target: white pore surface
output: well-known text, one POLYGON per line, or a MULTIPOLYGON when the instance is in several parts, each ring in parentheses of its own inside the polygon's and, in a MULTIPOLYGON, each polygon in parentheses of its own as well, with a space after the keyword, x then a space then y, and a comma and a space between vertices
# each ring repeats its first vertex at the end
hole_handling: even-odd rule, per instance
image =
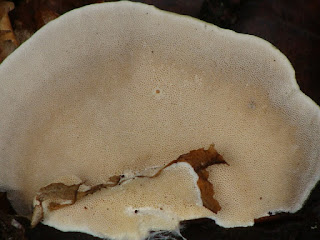
POLYGON ((32 201, 36 191, 60 176, 75 175, 91 184, 107 182, 108 177, 126 171, 135 171, 154 166, 162 166, 180 155, 213 143, 230 165, 214 166, 210 168, 210 180, 214 185, 215 197, 223 208, 218 214, 209 216, 225 227, 253 225, 254 218, 266 216, 268 212, 283 211, 294 212, 300 208, 320 176, 320 108, 299 90, 292 67, 285 56, 267 42, 254 36, 239 34, 187 17, 164 12, 143 4, 125 2, 92 5, 72 11, 45 26, 4 61, 0 67, 0 186, 9 193, 15 208, 20 213, 30 213, 32 201))
POLYGON ((204 207, 201 200, 200 191, 197 185, 198 176, 190 165, 186 163, 174 164, 167 168, 156 178, 136 178, 128 181, 119 186, 107 189, 103 189, 78 201, 73 205, 51 212, 45 211, 44 218, 44 223, 65 231, 72 231, 88 232, 95 236, 104 238, 130 240, 134 240, 145 239, 151 230, 155 231, 164 230, 179 230, 179 222, 183 220, 205 217, 211 214, 210 210, 204 207))

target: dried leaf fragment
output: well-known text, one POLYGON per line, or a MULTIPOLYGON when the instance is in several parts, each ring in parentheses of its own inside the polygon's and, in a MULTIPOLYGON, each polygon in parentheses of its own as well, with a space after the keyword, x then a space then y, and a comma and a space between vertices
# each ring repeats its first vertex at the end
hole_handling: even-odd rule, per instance
POLYGON ((179 156, 178 159, 171 162, 159 171, 155 176, 159 175, 162 170, 171 165, 175 163, 181 162, 185 162, 191 165, 200 178, 197 183, 201 193, 201 196, 204 206, 216 214, 221 208, 221 207, 216 199, 213 198, 214 193, 213 186, 208 180, 209 172, 205 170, 208 167, 215 164, 228 164, 224 159, 217 151, 212 143, 206 151, 204 148, 196 149, 198 150, 193 150, 186 154, 179 156))
POLYGON ((197 182, 197 184, 200 190, 203 203, 204 206, 213 212, 216 213, 221 209, 221 207, 219 203, 216 199, 213 198, 214 192, 212 183, 208 181, 209 174, 207 170, 202 170, 198 172, 197 172, 199 179, 197 182))
POLYGON ((108 184, 101 184, 90 187, 87 186, 83 183, 71 185, 67 185, 63 183, 53 183, 44 187, 40 189, 35 198, 36 203, 34 207, 31 223, 31 227, 35 227, 44 217, 44 203, 49 211, 53 211, 73 204, 77 201, 88 195, 98 191, 104 188, 112 187, 117 186, 120 180, 120 177, 114 176, 109 179, 112 183, 108 184), (81 192, 80 188, 81 186, 85 186, 90 189, 81 192))
POLYGON ((45 25, 49 22, 55 19, 60 16, 59 14, 45 6, 42 6, 42 4, 39 10, 35 12, 35 18, 38 30, 39 29, 45 25))
POLYGON ((46 200, 55 198, 62 201, 69 200, 73 202, 77 199, 76 198, 77 192, 81 184, 77 184, 69 186, 62 183, 53 183, 49 185, 40 189, 39 193, 35 199, 41 202, 42 202, 46 200))
POLYGON ((0 2, 0 62, 16 48, 19 44, 17 40, 13 31, 9 17, 8 12, 14 9, 14 4, 13 2, 3 1, 4 2, 0 2))
POLYGON ((78 184, 69 186, 62 183, 53 183, 49 185, 40 189, 35 198, 37 204, 35 205, 31 222, 31 226, 34 227, 43 219, 43 202, 48 201, 48 210, 55 210, 65 206, 73 204, 76 200, 78 190, 81 184, 78 184))
POLYGON ((179 162, 186 162, 190 164, 194 169, 197 173, 202 170, 205 169, 210 166, 216 164, 227 164, 227 163, 219 153, 215 149, 213 144, 211 144, 207 151, 203 149, 205 148, 201 148, 197 150, 193 150, 186 154, 181 155, 177 160, 173 161, 174 163, 179 162))
POLYGON ((207 151, 202 148, 197 150, 193 150, 186 154, 181 155, 177 160, 172 162, 186 162, 190 164, 198 175, 199 179, 197 183, 200 190, 203 203, 204 206, 216 214, 221 208, 221 207, 217 200, 213 198, 214 192, 212 183, 208 181, 209 173, 206 169, 208 167, 215 164, 228 164, 223 158, 216 150, 213 144, 211 144, 207 151))

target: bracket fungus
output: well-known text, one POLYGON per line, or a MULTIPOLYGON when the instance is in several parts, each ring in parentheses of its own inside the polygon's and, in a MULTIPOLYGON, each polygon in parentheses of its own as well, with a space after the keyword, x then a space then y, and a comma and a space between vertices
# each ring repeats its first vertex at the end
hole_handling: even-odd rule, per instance
MULTIPOLYGON (((33 199, 38 191, 62 176, 76 176, 90 186, 106 184, 110 176, 117 176, 126 172, 134 173, 155 167, 162 167, 182 154, 213 144, 229 165, 208 166, 202 174, 213 185, 215 197, 222 209, 215 213, 202 206, 197 210, 191 208, 189 216, 176 215, 178 220, 207 216, 223 227, 252 226, 255 219, 267 216, 269 212, 294 212, 300 209, 320 176, 320 109, 314 102, 300 91, 295 79, 295 73, 287 58, 269 43, 259 38, 222 29, 192 18, 165 12, 144 4, 122 1, 120 2, 95 4, 74 10, 50 22, 24 43, 0 65, 0 188, 6 191, 15 209, 21 214, 31 214, 33 199)), ((101 236, 111 236, 114 229, 104 234, 93 233, 90 227, 69 222, 59 214, 66 210, 70 214, 78 214, 76 206, 85 206, 87 198, 100 197, 98 205, 112 200, 100 198, 107 191, 102 190, 78 201, 74 204, 54 211, 44 222, 50 225, 50 219, 54 219, 52 225, 66 231, 82 231, 101 236)), ((128 182, 127 186, 141 183, 147 190, 153 186, 166 193, 168 184, 161 176, 148 181, 143 178, 128 182)), ((165 175, 173 171, 183 172, 189 182, 196 176, 190 167, 185 163, 178 162, 164 170, 165 175)), ((193 206, 198 206, 201 201, 197 197, 200 191, 192 182, 183 187, 193 189, 190 193, 194 198, 193 206)), ((133 199, 145 195, 147 202, 159 193, 150 191, 140 194, 132 193, 133 199)), ((122 208, 127 209, 139 207, 126 196, 122 208)), ((185 200, 183 194, 176 194, 176 188, 172 193, 177 202, 185 200)), ((140 239, 142 233, 134 232, 125 238, 140 239)), ((123 194, 118 186, 108 191, 119 195, 123 194)), ((119 212, 119 216, 133 217, 129 212, 119 212)), ((171 229, 170 221, 160 227, 171 229)), ((98 216, 96 222, 105 221, 102 216, 98 216)), ((155 220, 150 220, 155 227, 160 226, 155 220)), ((153 229, 149 224, 142 232, 153 229)), ((167 177, 175 180, 175 173, 167 177)), ((114 234, 119 239, 125 236, 114 234)))

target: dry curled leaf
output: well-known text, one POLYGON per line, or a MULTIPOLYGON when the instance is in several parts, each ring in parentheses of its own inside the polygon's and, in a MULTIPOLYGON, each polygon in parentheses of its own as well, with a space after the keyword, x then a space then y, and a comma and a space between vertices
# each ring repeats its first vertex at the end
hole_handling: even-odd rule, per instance
POLYGON ((81 184, 77 184, 69 186, 62 183, 53 183, 49 185, 40 189, 35 198, 37 204, 35 205, 31 222, 31 226, 34 227, 43 219, 43 202, 48 201, 48 210, 55 210, 65 206, 73 204, 76 200, 78 190, 81 184))
POLYGON ((200 190, 203 203, 204 206, 216 214, 221 208, 221 207, 216 199, 213 198, 214 192, 212 183, 210 183, 208 179, 209 175, 209 172, 205 170, 208 167, 215 164, 228 164, 223 158, 216 150, 213 144, 211 144, 207 151, 203 148, 193 150, 186 154, 179 156, 177 160, 172 161, 163 168, 156 173, 153 177, 155 177, 159 175, 163 169, 175 163, 185 162, 191 165, 199 177, 197 184, 200 190))
POLYGON ((12 27, 8 13, 12 10, 14 9, 14 4, 13 2, 3 1, 4 2, 0 2, 0 63, 19 45, 14 33, 12 27))
POLYGON ((199 179, 197 183, 201 193, 201 197, 203 202, 203 205, 210 210, 216 214, 221 208, 217 200, 213 198, 214 192, 212 183, 208 181, 209 172, 205 170, 208 167, 215 164, 228 164, 219 153, 215 149, 213 144, 211 144, 207 151, 202 148, 197 150, 193 150, 186 154, 181 155, 178 159, 170 163, 170 165, 174 163, 181 162, 186 162, 190 164, 198 175, 199 179))
POLYGON ((59 14, 50 9, 45 6, 41 6, 41 8, 37 11, 35 13, 35 20, 37 28, 39 29, 43 26, 47 24, 49 22, 55 19, 60 16, 59 14))
POLYGON ((112 183, 106 184, 101 184, 90 187, 87 186, 83 183, 71 185, 67 185, 62 183, 53 183, 44 187, 40 189, 35 198, 36 203, 34 207, 31 223, 31 227, 35 227, 44 217, 44 202, 48 211, 53 211, 67 206, 72 205, 77 201, 90 194, 92 194, 104 188, 112 187, 117 186, 120 180, 120 176, 113 176, 108 180, 112 183), (89 190, 81 191, 80 189, 81 186, 85 186, 89 190))
POLYGON ((213 144, 212 143, 208 149, 209 150, 204 150, 204 148, 199 149, 190 151, 188 154, 184 154, 180 156, 177 160, 173 161, 173 163, 182 162, 186 162, 190 164, 194 169, 197 173, 202 170, 205 169, 210 166, 216 164, 227 164, 226 162, 220 154, 215 149, 213 144))
POLYGON ((198 172, 197 173, 199 177, 197 184, 200 190, 203 203, 204 206, 213 212, 216 213, 221 209, 221 207, 219 203, 216 199, 213 198, 214 192, 212 183, 208 181, 209 174, 208 171, 204 170, 202 170, 198 172))

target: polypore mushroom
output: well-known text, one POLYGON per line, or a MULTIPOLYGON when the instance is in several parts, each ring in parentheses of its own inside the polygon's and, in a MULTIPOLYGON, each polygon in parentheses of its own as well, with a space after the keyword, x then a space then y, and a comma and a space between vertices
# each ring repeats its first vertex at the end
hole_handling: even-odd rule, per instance
POLYGON ((209 181, 214 185, 215 197, 221 205, 221 210, 216 214, 209 211, 207 215, 223 227, 251 226, 256 218, 267 216, 269 212, 294 212, 299 209, 320 177, 320 111, 318 106, 300 91, 295 79, 294 70, 285 56, 267 42, 257 37, 235 33, 188 17, 164 12, 143 4, 124 2, 88 6, 68 13, 47 24, 0 65, 1 84, 0 89, 0 150, 1 188, 7 190, 15 209, 20 213, 30 213, 32 200, 40 188, 51 183, 60 176, 75 175, 92 185, 104 183, 109 176, 118 175, 128 170, 135 172, 149 167, 162 166, 183 153, 214 143, 229 165, 209 167, 209 181))

